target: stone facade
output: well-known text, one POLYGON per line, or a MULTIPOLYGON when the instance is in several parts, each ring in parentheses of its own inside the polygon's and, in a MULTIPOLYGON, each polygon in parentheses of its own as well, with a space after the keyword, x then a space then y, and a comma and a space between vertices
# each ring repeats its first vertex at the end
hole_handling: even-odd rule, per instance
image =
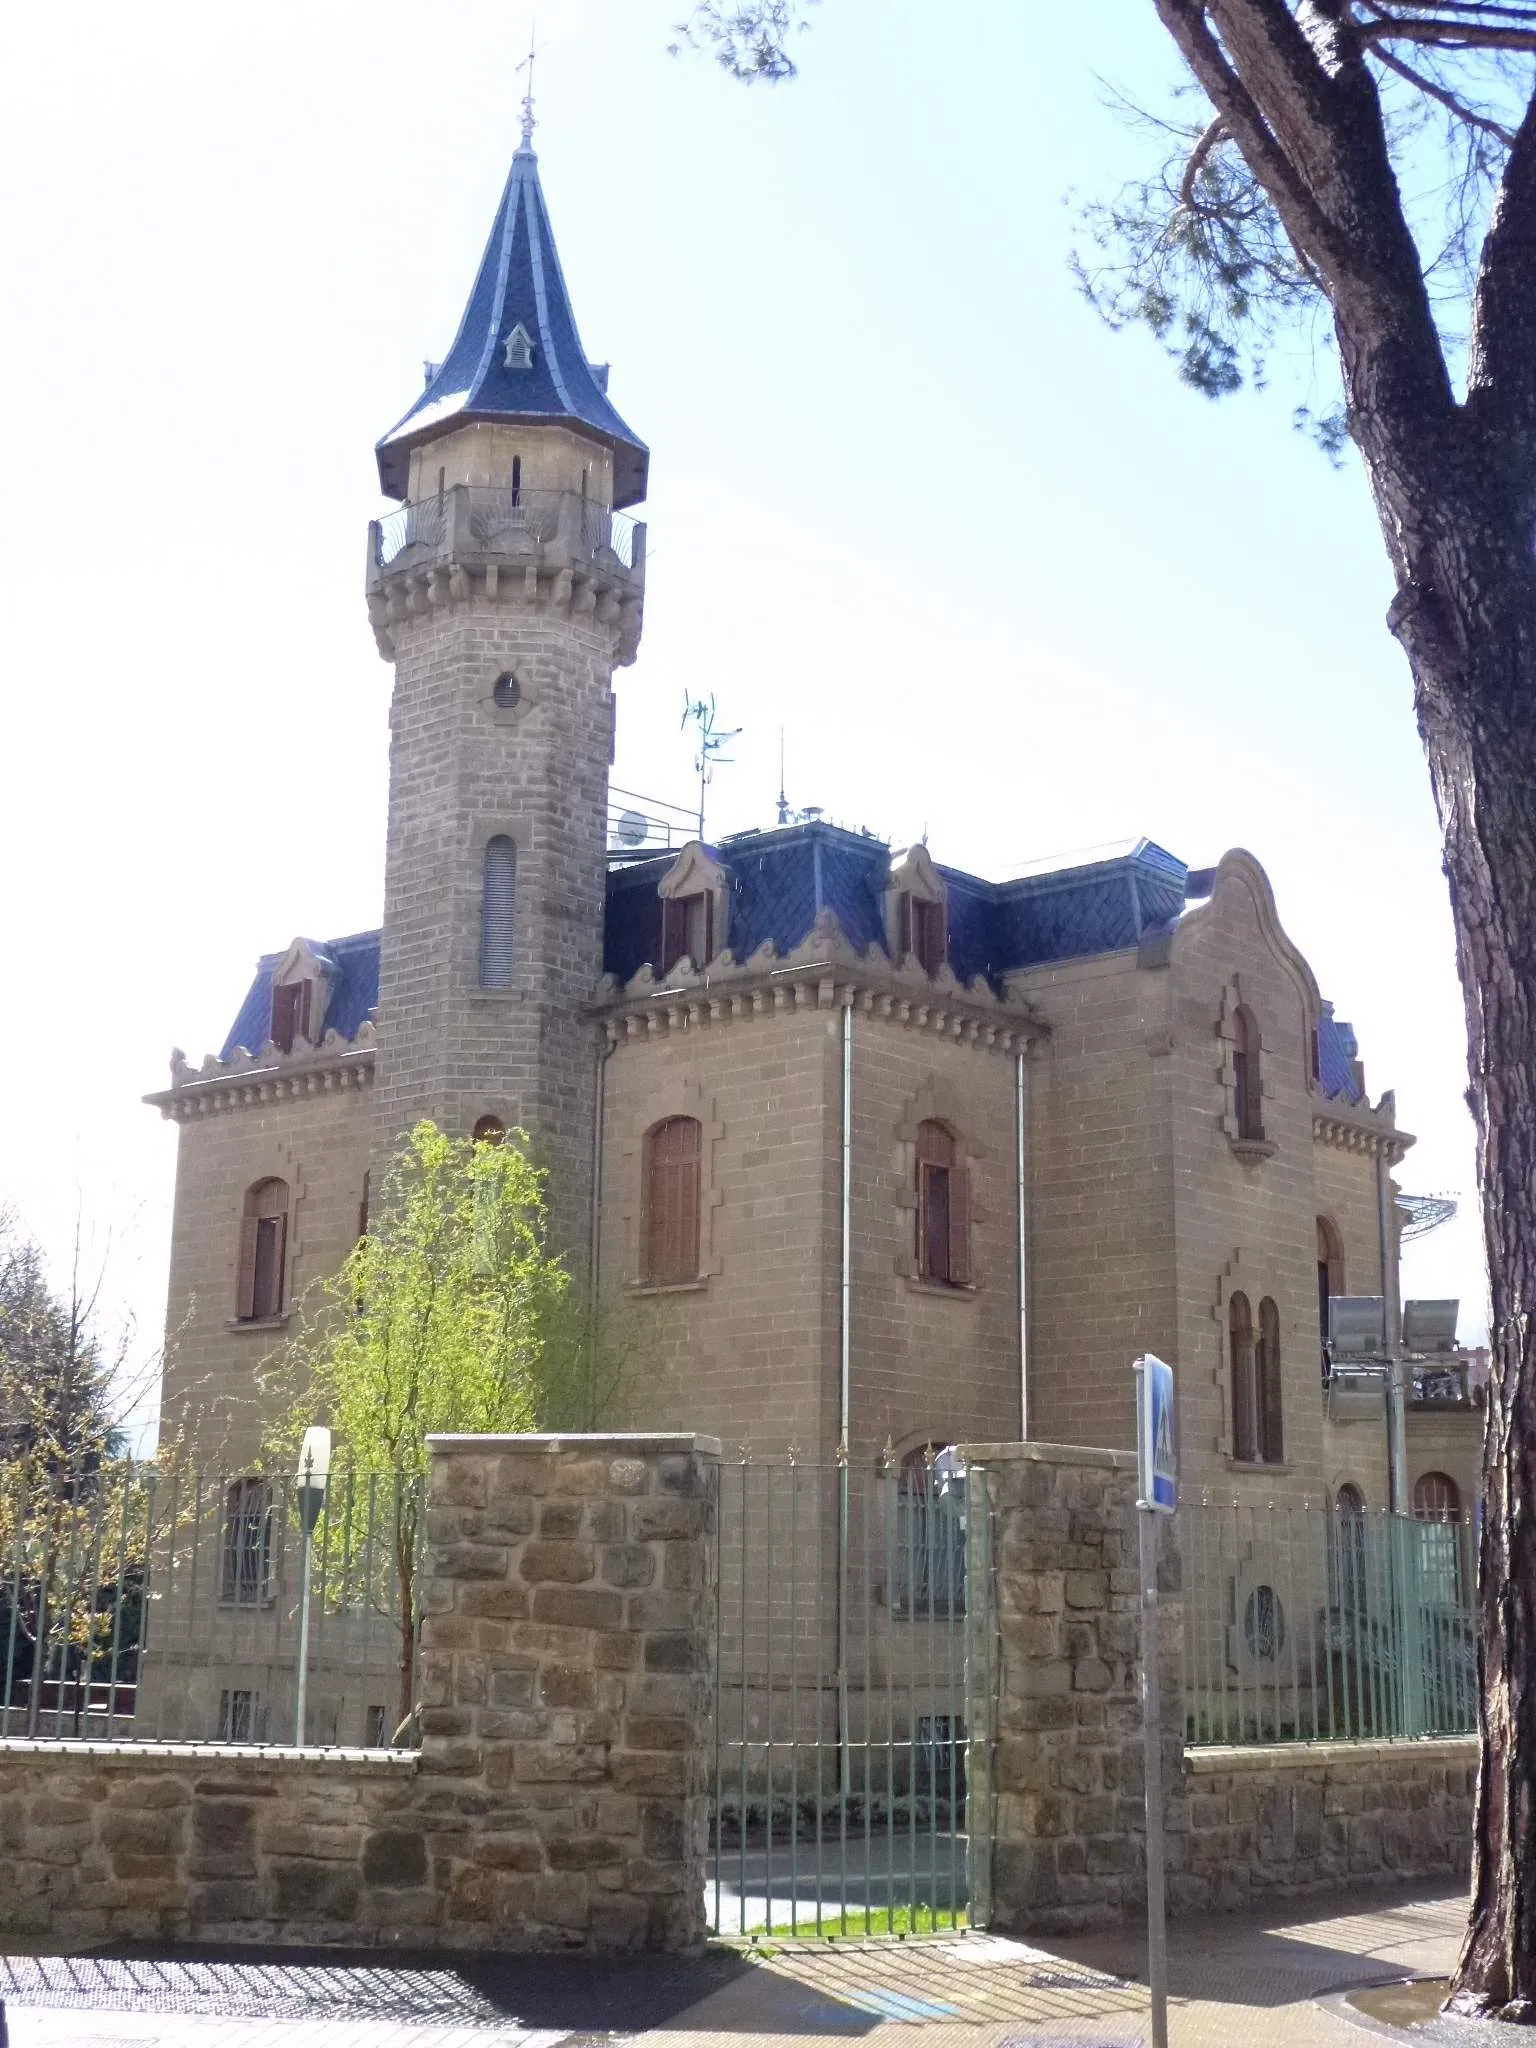
POLYGON ((427 1604, 422 1637, 422 1793, 438 1828, 435 1869, 443 1900, 439 1938, 458 1947, 683 1948, 702 1938, 718 1446, 699 1436, 435 1439, 431 1481, 427 1604))
MULTIPOLYGON (((986 1924, 999 1932, 1058 1934, 1118 1923, 1143 1906, 1145 1895, 1145 1812, 1140 1700, 1140 1581, 1132 1455, 1030 1444, 967 1447, 966 1457, 984 1470, 994 1518, 998 1651, 993 1781, 971 1795, 990 1798, 994 1838, 990 1896, 980 1903, 986 1924)), ((1182 1704, 1179 1688, 1180 1633, 1177 1600, 1169 1597, 1161 1623, 1165 1789, 1170 1833, 1181 1829, 1182 1704)), ((1171 1550, 1160 1564, 1160 1586, 1172 1597, 1178 1589, 1171 1550)))
POLYGON ((1477 1765, 1475 1738, 1422 1739, 1411 1743, 1303 1743, 1254 1748, 1193 1750, 1186 1755, 1187 1830, 1174 1838, 1170 1853, 1169 1904, 1175 1912, 1236 1910, 1262 1904, 1267 1896, 1437 1878, 1459 1885, 1468 1879, 1477 1765))

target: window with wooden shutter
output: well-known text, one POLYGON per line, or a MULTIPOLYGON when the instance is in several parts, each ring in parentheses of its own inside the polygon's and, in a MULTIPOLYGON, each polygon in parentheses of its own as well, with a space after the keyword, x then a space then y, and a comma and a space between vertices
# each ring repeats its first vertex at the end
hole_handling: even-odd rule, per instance
POLYGON ((704 967, 713 956, 713 898, 709 891, 663 899, 661 972, 667 974, 686 957, 696 967, 704 967))
POLYGON ((944 963, 947 949, 945 908, 943 903, 912 899, 912 951, 925 972, 931 976, 938 973, 944 963))
POLYGON ((1284 1457, 1279 1313, 1274 1299, 1266 1297, 1261 1301, 1256 1359, 1256 1376, 1258 1395, 1258 1459, 1266 1463, 1282 1463, 1284 1457))
POLYGON ((239 1270, 237 1282, 237 1319, 262 1320, 278 1317, 283 1311, 286 1281, 285 1268, 289 1192, 286 1182, 273 1178, 257 1184, 246 1194, 242 1224, 239 1270))
POLYGON ((969 1231, 969 1188, 965 1164, 952 1133, 941 1123, 928 1119, 918 1126, 916 1176, 917 1212, 917 1264, 919 1276, 929 1282, 959 1286, 970 1285, 969 1231))
POLYGON ((1237 1292, 1230 1299, 1228 1317, 1232 1412, 1232 1457, 1243 1462, 1255 1462, 1257 1455, 1257 1405, 1255 1381, 1255 1348, 1251 1306, 1245 1293, 1237 1292))
POLYGON ((305 980, 274 987, 272 994, 271 1019, 271 1040, 281 1052, 291 1052, 297 1039, 310 1037, 312 982, 305 980))
POLYGON ((646 1135, 643 1160, 642 1281, 654 1285, 681 1284, 699 1276, 702 1145, 702 1125, 694 1118, 681 1116, 665 1119, 646 1135))
POLYGON ((508 835, 498 835, 489 840, 484 851, 479 970, 479 985, 485 989, 504 990, 513 986, 516 877, 516 845, 508 835))

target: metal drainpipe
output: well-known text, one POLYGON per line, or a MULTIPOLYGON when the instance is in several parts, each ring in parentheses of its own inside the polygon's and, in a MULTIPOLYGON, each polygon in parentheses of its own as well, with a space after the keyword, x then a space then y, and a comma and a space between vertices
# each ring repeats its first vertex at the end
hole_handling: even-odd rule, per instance
MULTIPOLYGON (((592 1189, 588 1295, 588 1344, 595 1347, 598 1309, 602 1206, 602 1179, 604 1155, 603 1137, 605 1110, 605 1081, 607 1060, 615 1048, 605 1032, 598 1050, 595 1067, 595 1093, 592 1159, 592 1189)), ((594 1417, 590 1426, 597 1426, 594 1417)))
POLYGON ((846 1799, 850 1790, 850 1756, 849 1752, 847 1582, 849 1558, 849 1432, 851 1409, 851 1248, 852 1116, 852 1000, 842 1008, 841 1111, 841 1219, 839 1377, 837 1649, 839 1720, 840 1790, 846 1799))
POLYGON ((1387 1419, 1389 1478, 1389 1507, 1394 1514, 1405 1514, 1408 1508, 1406 1466, 1405 1406, 1396 1277, 1392 1255, 1390 1158, 1386 1144, 1379 1141, 1377 1155, 1378 1232, 1387 1360, 1387 1419))
POLYGON ((1020 1441, 1028 1441, 1030 1432, 1028 1329, 1028 1264, 1026 1146, 1026 1054, 1021 1049, 1016 1055, 1015 1078, 1016 1145, 1017 1246, 1019 1392, 1020 1400, 1020 1441))

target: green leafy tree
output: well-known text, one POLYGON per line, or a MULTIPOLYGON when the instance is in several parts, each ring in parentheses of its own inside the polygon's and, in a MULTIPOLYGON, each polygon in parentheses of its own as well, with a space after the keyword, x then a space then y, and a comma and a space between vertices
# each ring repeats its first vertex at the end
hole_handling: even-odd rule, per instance
MULTIPOLYGON (((392 1611, 400 1635, 400 1720, 410 1716, 413 1655, 419 1620, 418 1567, 429 1434, 519 1432, 537 1426, 548 1329, 561 1316, 569 1277, 545 1249, 543 1178, 514 1139, 494 1144, 455 1139, 425 1120, 412 1130, 384 1178, 368 1227, 337 1274, 305 1297, 296 1334, 273 1372, 287 1398, 269 1450, 289 1471, 305 1426, 324 1422, 335 1432, 338 1455, 360 1473, 390 1474, 385 1513, 388 1555, 379 1586, 361 1589, 350 1562, 334 1574, 336 1582, 392 1611)), ((324 1541, 347 1542, 345 1517, 327 1516, 324 1541)))
MULTIPOLYGON (((1536 1532, 1536 996, 1536 0, 1146 0, 1172 40, 1183 88, 1165 113, 1136 112, 1162 147, 1143 179, 1090 209, 1078 275, 1106 318, 1151 329, 1191 386, 1216 398, 1263 379, 1275 341, 1298 330, 1322 343, 1339 401, 1301 414, 1335 450, 1351 442, 1362 461, 1396 588, 1386 622, 1406 654, 1441 827, 1465 1007, 1490 1296, 1493 1368, 1485 1446, 1481 1559, 1481 1749, 1470 1923, 1452 1991, 1458 2012, 1536 2021, 1536 1532)), ((793 74, 787 41, 805 17, 801 0, 744 0, 696 8, 683 39, 711 49, 736 74, 772 80, 793 74)), ((1105 40, 1092 9, 1080 10, 1086 38, 1105 40)))

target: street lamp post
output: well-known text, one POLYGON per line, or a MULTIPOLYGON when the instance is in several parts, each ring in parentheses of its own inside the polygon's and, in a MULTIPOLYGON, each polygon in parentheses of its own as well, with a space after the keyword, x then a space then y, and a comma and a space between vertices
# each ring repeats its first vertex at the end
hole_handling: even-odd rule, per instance
POLYGON ((296 1491, 303 1547, 294 1746, 302 1748, 305 1742, 311 1589, 314 1531, 325 1503, 331 1452, 331 1431, 322 1425, 307 1428, 300 1451, 296 1491))

